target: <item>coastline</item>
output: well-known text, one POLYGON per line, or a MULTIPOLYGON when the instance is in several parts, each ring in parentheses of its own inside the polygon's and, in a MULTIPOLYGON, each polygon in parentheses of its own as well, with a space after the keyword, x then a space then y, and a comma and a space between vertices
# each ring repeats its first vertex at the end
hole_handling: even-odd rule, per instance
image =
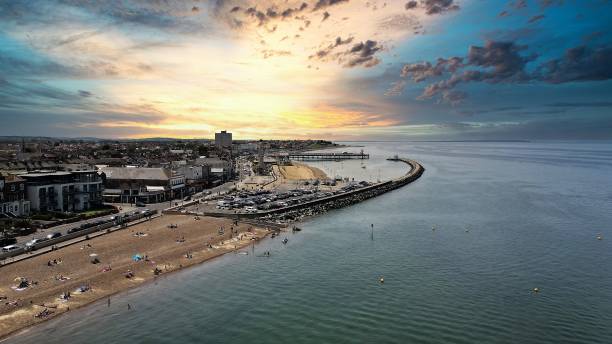
MULTIPOLYGON (((272 231, 261 228, 266 225, 257 220, 251 223, 239 222, 237 226, 231 219, 220 217, 195 217, 191 214, 172 215, 167 214, 124 230, 94 238, 82 244, 89 243, 97 250, 101 241, 112 246, 109 257, 124 256, 123 261, 113 266, 113 270, 105 273, 95 270, 77 277, 71 282, 63 284, 50 280, 48 270, 44 282, 30 288, 46 287, 43 292, 29 296, 30 304, 25 298, 17 308, 9 309, 0 305, 0 342, 42 322, 60 316, 68 311, 84 307, 116 294, 138 287, 157 279, 150 269, 154 266, 163 269, 161 276, 200 264, 228 253, 242 249, 266 237, 272 231), (128 250, 124 247, 117 252, 113 251, 114 246, 121 246, 122 241, 132 240, 139 233, 156 235, 161 233, 166 246, 146 253, 156 260, 150 265, 125 260, 134 254, 134 248, 130 245, 128 250), (61 303, 57 298, 60 293, 72 290, 85 283, 91 286, 91 291, 78 295, 75 301, 71 300, 52 309, 54 313, 42 318, 33 317, 46 307, 50 307, 52 302, 61 303), (169 247, 179 243, 178 234, 168 235, 167 225, 177 223, 179 228, 173 230, 183 234, 182 240, 193 245, 169 247), (236 234, 240 239, 217 233, 219 228, 232 228, 236 226, 236 234), (124 277, 126 269, 132 270, 137 277, 130 279, 124 277), (186 258, 185 253, 193 254, 191 258, 186 258), (103 276, 109 276, 110 285, 103 276), (151 228, 154 222, 156 228, 151 228)), ((400 161, 411 166, 410 171, 401 177, 367 187, 361 190, 331 197, 339 201, 315 206, 312 213, 303 214, 292 222, 297 223, 305 219, 325 212, 331 209, 350 205, 398 188, 419 178, 425 169, 417 162, 412 160, 395 158, 387 160, 400 161)), ((6 293, 5 288, 12 278, 8 268, 13 267, 12 273, 47 268, 45 261, 66 253, 78 250, 77 245, 71 245, 3 268, 0 277, 0 296, 6 293)), ((85 269, 92 266, 81 251, 80 268, 85 269)), ((301 164, 303 169, 311 169, 307 164, 301 164)), ((103 262, 96 267, 105 266, 103 262)), ((138 237, 137 241, 144 238, 138 237)))
POLYGON ((87 241, 91 248, 75 245, 44 254, 3 268, 0 277, 0 296, 7 296, 0 307, 0 342, 44 321, 56 318, 67 312, 84 307, 117 294, 149 283, 162 276, 200 264, 228 253, 238 251, 266 237, 271 231, 240 222, 234 229, 236 234, 229 234, 233 222, 226 219, 202 218, 196 221, 193 217, 180 215, 174 216, 164 216, 150 221, 158 223, 144 223, 127 230, 114 233, 87 241), (139 247, 128 241, 146 241, 150 235, 152 240, 149 244, 160 248, 147 247, 147 260, 133 261, 134 246, 139 247), (9 285, 15 285, 14 277, 25 277, 38 283, 22 291, 10 290, 9 285), (89 263, 92 248, 100 256, 101 263, 96 265, 89 263), (59 294, 69 292, 73 295, 66 303, 58 299, 59 294), (48 266, 46 262, 61 257, 62 262, 55 266, 48 266), (53 313, 41 318, 34 317, 46 308, 53 313), (74 291, 84 284, 91 289, 82 293, 74 291), (178 229, 167 229, 167 223, 178 223, 178 229), (167 231, 180 231, 179 239, 175 239, 175 235, 168 235, 167 231), (62 281, 54 279, 59 274, 71 279, 62 281), (217 226, 224 226, 226 233, 219 235, 217 226), (125 275, 127 270, 134 272, 134 277, 127 279, 125 275), (19 299, 17 308, 5 304, 19 299), (136 237, 134 233, 145 233, 149 236, 136 237), (162 270, 159 275, 154 275, 153 268, 162 270), (112 267, 110 271, 100 272, 108 266, 112 267), (185 252, 190 254, 192 258, 187 258, 185 252), (24 276, 12 276, 17 274, 24 276))

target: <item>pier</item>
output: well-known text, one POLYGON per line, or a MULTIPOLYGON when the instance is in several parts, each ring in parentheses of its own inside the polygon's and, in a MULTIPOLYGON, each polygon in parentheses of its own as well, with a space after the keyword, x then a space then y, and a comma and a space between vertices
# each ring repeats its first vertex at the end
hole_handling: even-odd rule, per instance
POLYGON ((359 153, 350 153, 346 152, 340 153, 311 153, 313 152, 305 153, 289 153, 282 155, 277 155, 277 157, 282 158, 287 160, 306 161, 334 161, 338 160, 361 159, 359 160, 369 159, 369 154, 365 153, 363 151, 359 153))

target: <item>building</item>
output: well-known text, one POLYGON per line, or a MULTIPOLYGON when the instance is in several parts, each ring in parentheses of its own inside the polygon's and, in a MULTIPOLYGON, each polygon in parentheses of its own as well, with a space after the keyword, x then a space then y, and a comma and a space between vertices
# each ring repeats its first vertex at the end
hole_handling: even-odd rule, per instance
POLYGON ((199 157, 194 160, 196 165, 201 165, 208 168, 210 173, 210 176, 215 179, 221 179, 222 181, 226 181, 232 178, 233 172, 234 167, 231 161, 224 160, 217 157, 199 157))
POLYGON ((177 174, 181 174, 185 176, 186 190, 186 194, 191 194, 202 191, 208 184, 208 180, 210 173, 210 167, 203 165, 196 165, 186 164, 174 168, 174 170, 177 174))
POLYGON ((215 143, 216 147, 221 148, 231 148, 232 144, 232 133, 229 133, 225 131, 221 131, 220 133, 215 133, 215 143))
POLYGON ((100 170, 105 186, 104 198, 107 202, 126 203, 134 203, 138 202, 149 203, 157 203, 183 196, 185 185, 185 175, 178 173, 174 173, 170 170, 165 168, 118 167, 102 167, 100 170))
POLYGON ((83 211, 99 207, 102 203, 102 198, 103 184, 102 180, 95 170, 89 169, 90 170, 68 171, 43 171, 21 174, 19 177, 23 178, 26 182, 26 190, 27 198, 30 202, 30 206, 31 210, 42 212, 54 211, 63 212, 74 212, 83 211))
POLYGON ((30 213, 30 202, 26 198, 26 184, 24 179, 14 175, 8 175, 4 176, 0 176, 0 213, 8 217, 17 217, 28 216, 30 213))

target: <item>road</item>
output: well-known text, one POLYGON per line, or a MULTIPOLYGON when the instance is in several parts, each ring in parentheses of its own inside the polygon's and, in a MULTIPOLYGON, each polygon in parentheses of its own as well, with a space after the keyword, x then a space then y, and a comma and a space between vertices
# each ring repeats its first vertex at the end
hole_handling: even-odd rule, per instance
MULTIPOLYGON (((97 221, 101 219, 109 217, 113 215, 107 215, 99 217, 56 226, 44 229, 40 229, 36 232, 30 235, 17 237, 17 244, 22 245, 35 238, 42 238, 51 233, 58 232, 65 235, 69 229, 80 226, 80 225, 97 221)), ((170 207, 182 204, 186 202, 182 200, 174 200, 160 203, 148 204, 144 207, 140 208, 128 203, 113 203, 107 205, 112 205, 120 209, 120 214, 123 213, 131 212, 138 209, 142 210, 143 209, 158 210, 159 212, 170 207)), ((209 199, 216 196, 224 194, 235 188, 235 182, 229 182, 193 195, 192 196, 193 199, 209 199)))

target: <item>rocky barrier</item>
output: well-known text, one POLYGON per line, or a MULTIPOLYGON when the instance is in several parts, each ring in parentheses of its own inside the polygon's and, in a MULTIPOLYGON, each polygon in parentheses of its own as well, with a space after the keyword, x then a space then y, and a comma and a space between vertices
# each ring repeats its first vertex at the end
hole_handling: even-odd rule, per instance
POLYGON ((398 178, 370 185, 365 187, 299 204, 266 211, 261 211, 254 213, 239 213, 209 212, 201 213, 198 215, 221 217, 228 217, 236 219, 255 219, 271 223, 284 223, 296 221, 306 217, 313 216, 334 209, 345 207, 396 189, 408 184, 418 179, 425 171, 424 167, 414 160, 398 158, 391 158, 387 160, 402 162, 407 164, 411 167, 409 172, 398 178))

